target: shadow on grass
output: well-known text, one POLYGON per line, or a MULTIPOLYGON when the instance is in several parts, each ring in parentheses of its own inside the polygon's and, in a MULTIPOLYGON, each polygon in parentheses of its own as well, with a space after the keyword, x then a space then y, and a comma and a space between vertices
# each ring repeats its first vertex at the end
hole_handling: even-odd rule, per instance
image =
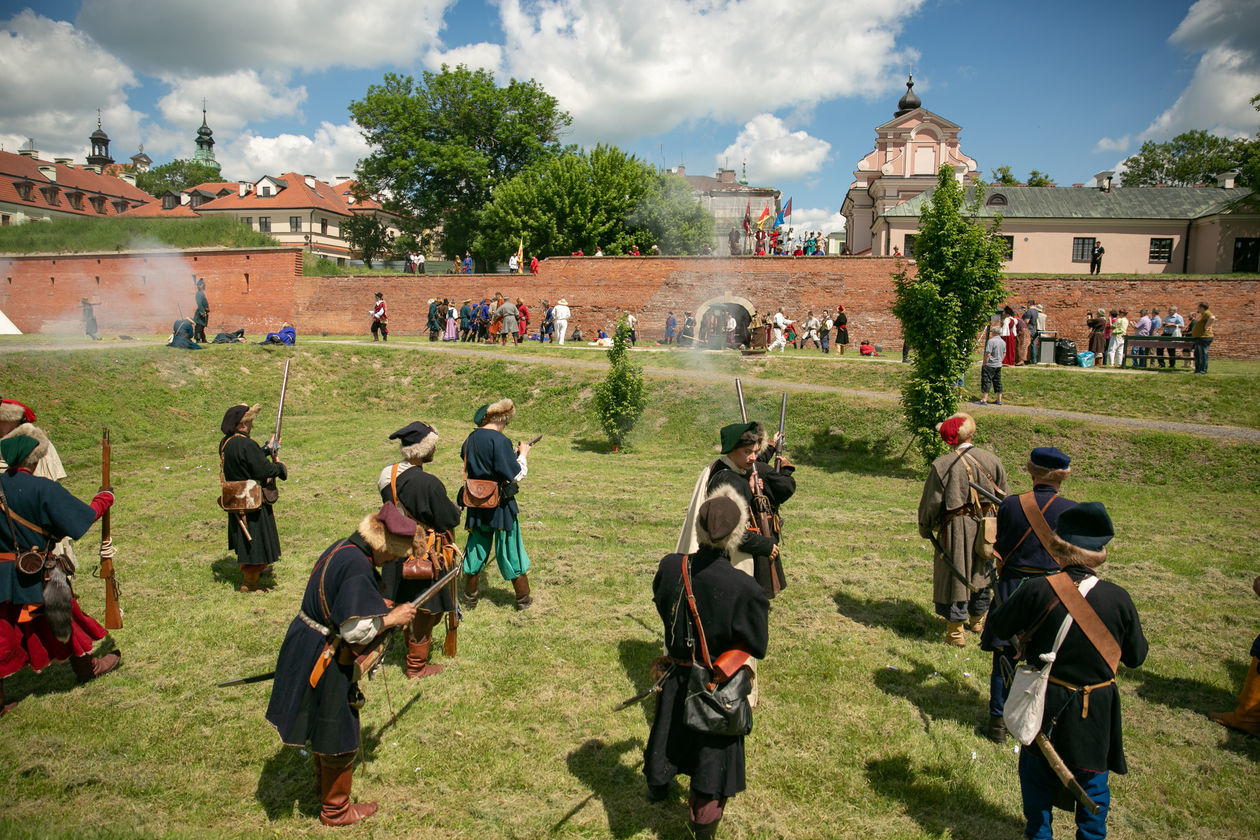
MULTIPOLYGON (((627 697, 647 690, 654 682, 649 673, 652 662, 662 653, 660 641, 622 640, 618 646, 620 663, 633 686, 633 692, 628 692, 627 697)), ((638 706, 642 711, 646 723, 650 724, 656 704, 655 696, 641 700, 638 706)))
MULTIPOLYGON (((1143 668, 1124 672, 1124 680, 1137 684, 1136 693, 1145 700, 1171 708, 1179 708, 1205 715, 1209 712, 1231 712, 1237 707, 1238 693, 1232 693, 1213 685, 1197 680, 1178 677, 1168 677, 1143 668)), ((1260 762, 1260 738, 1214 723, 1225 739, 1220 746, 1256 762, 1260 762)), ((1232 684, 1242 687, 1251 662, 1229 662, 1232 684)))
POLYGON ((606 438, 578 438, 573 440, 572 449, 576 451, 603 454, 611 454, 612 450, 611 445, 606 438))
MULTIPOLYGON (((973 686, 953 682, 947 675, 939 673, 931 663, 913 662, 909 669, 903 665, 898 671, 887 668, 875 671, 873 678, 876 686, 886 693, 904 698, 920 711, 926 731, 934 719, 950 719, 972 729, 981 723, 981 715, 987 715, 987 699, 973 686)), ((978 666, 987 672, 989 666, 987 660, 982 660, 978 666)))
MULTIPOLYGON (((36 697, 57 693, 70 693, 79 686, 69 662, 51 664, 40 673, 36 673, 26 667, 9 677, 3 678, 4 699, 5 703, 15 703, 27 697, 36 697)), ((119 650, 112 636, 107 635, 92 652, 91 656, 102 657, 119 650)), ((119 671, 128 665, 125 657, 118 666, 119 671)), ((115 671, 98 679, 109 680, 115 671)), ((67 702, 74 702, 71 698, 67 698, 67 702)), ((16 712, 21 712, 20 706, 16 712)))
POLYGON ((593 799, 599 799, 607 815, 610 835, 615 838, 628 838, 647 830, 659 837, 684 837, 683 821, 685 812, 667 813, 648 803, 646 783, 641 773, 642 760, 631 768, 622 763, 622 755, 631 751, 642 752, 643 741, 633 737, 609 745, 601 739, 590 739, 569 754, 566 759, 571 774, 592 791, 590 795, 572 808, 552 828, 552 833, 558 832, 593 799))
POLYGON ((882 600, 860 600, 842 590, 832 596, 839 613, 867 627, 888 629, 907 639, 920 640, 932 638, 938 633, 941 626, 935 615, 918 602, 904 598, 893 598, 882 600))
POLYGON ((911 459, 915 454, 904 450, 910 438, 899 436, 890 436, 867 438, 852 438, 835 429, 816 429, 810 438, 800 441, 792 441, 792 460, 798 465, 807 465, 829 472, 844 472, 865 475, 877 475, 905 479, 922 479, 922 473, 911 459))
POLYGON ((871 786, 885 796, 893 797, 901 801, 907 813, 931 836, 947 836, 961 840, 987 840, 998 837, 1019 837, 1022 833, 1025 821, 1010 812, 1019 808, 1018 797, 1009 800, 1006 808, 991 803, 971 784, 962 779, 956 769, 948 765, 932 765, 920 768, 913 767, 910 756, 902 755, 868 762, 865 769, 871 786))
MULTIPOLYGON (((225 555, 211 564, 211 571, 215 582, 226 586, 234 591, 238 590, 243 583, 243 578, 238 561, 235 555, 225 555)), ((274 588, 276 584, 273 570, 263 572, 260 578, 260 583, 264 589, 268 590, 274 588)))
POLYGON ((308 751, 305 756, 295 747, 281 746, 275 754, 265 763, 259 778, 255 796, 262 805, 269 820, 275 821, 291 817, 295 809, 302 815, 309 818, 317 817, 320 810, 320 802, 316 787, 313 760, 308 751))

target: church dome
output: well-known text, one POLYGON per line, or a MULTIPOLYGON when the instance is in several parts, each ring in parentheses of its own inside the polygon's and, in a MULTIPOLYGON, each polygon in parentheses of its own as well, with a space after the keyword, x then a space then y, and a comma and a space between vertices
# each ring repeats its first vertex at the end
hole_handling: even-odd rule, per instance
POLYGON ((96 130, 91 133, 90 138, 91 141, 102 141, 108 144, 109 140, 108 136, 99 125, 96 130))
POLYGON ((898 109, 893 116, 899 116, 921 107, 922 103, 918 96, 913 91, 914 85, 912 75, 909 75, 907 83, 907 92, 899 99, 898 109))

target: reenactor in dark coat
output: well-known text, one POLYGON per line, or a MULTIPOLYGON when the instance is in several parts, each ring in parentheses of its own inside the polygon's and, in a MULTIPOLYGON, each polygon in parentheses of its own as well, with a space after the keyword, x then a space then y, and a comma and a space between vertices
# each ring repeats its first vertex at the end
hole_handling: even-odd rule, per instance
MULTIPOLYGON (((1041 730, 1083 790, 1100 808, 1096 815, 1077 803, 1075 813, 1078 838, 1104 838, 1110 799, 1109 772, 1127 773, 1122 737, 1120 698, 1113 668, 1082 628, 1084 619, 1073 610, 1073 622, 1055 656, 1050 671, 1041 730)), ((1053 650, 1056 634, 1069 613, 1052 586, 1050 578, 1065 574, 1078 589, 1107 557, 1105 547, 1113 535, 1113 525, 1102 503, 1083 503, 1061 513, 1048 550, 1063 565, 1063 572, 1028 579, 1000 606, 993 610, 988 622, 999 639, 1022 635, 1024 659, 1040 666, 1041 655, 1053 650)), ((1113 583, 1099 579, 1084 597, 1118 649, 1118 661, 1131 668, 1142 665, 1149 649, 1134 605, 1127 591, 1113 583)), ((1064 789, 1039 747, 1026 745, 1020 751, 1019 774, 1027 838, 1050 838, 1052 810, 1064 789)))
MULTIPOLYGON (((417 421, 391 434, 389 440, 399 440, 402 462, 384 467, 377 482, 383 502, 392 502, 423 529, 436 532, 435 536, 452 532, 460 523, 459 507, 450 500, 441 479, 423 470, 423 464, 433 461, 438 438, 436 429, 417 421)), ((406 676, 411 679, 438 674, 442 669, 441 664, 429 664, 433 630, 444 614, 453 614, 456 609, 454 590, 457 583, 453 582, 418 607, 415 618, 407 629, 406 676)), ((387 600, 397 603, 414 599, 430 585, 431 580, 404 578, 404 563, 391 563, 382 568, 382 593, 387 600)))
POLYGON ((264 486, 261 506, 251 511, 228 511, 228 547, 236 553, 243 578, 241 592, 261 591, 259 579, 265 569, 280 558, 281 550, 272 504, 278 492, 275 488, 275 479, 287 480, 287 468, 283 462, 269 460, 274 440, 261 447, 249 437, 261 406, 238 404, 226 410, 221 426, 224 436, 219 446, 222 480, 227 482, 253 480, 264 486))
POLYGON ((193 321, 194 329, 193 341, 207 343, 206 330, 210 313, 210 306, 205 291, 205 283, 204 278, 198 278, 196 282, 195 309, 193 321))
MULTIPOLYGON (((1055 447, 1040 447, 1032 450, 1026 469, 1034 485, 1030 493, 1007 496, 998 508, 995 552, 1000 559, 995 597, 998 604, 1004 602, 1026 580, 1059 571, 1060 565, 1042 544, 1023 509, 1024 497, 1029 496, 1052 532, 1062 512, 1074 506, 1076 502, 1058 495, 1061 484, 1070 477, 1070 458, 1055 447)), ((1008 679, 1015 669, 1014 642, 995 637, 991 628, 985 627, 981 637, 981 648, 993 653, 990 688, 988 737, 996 743, 1005 743, 1007 734, 1003 718, 1008 679)))
MULTIPOLYGON (((652 801, 667 799, 675 776, 681 773, 690 776, 689 826, 696 838, 714 838, 727 800, 746 788, 744 735, 728 736, 697 732, 685 724, 684 708, 690 667, 697 648, 684 592, 681 567, 689 555, 674 553, 662 558, 653 582, 653 599, 664 626, 666 656, 674 667, 662 684, 646 748, 644 769, 652 801)), ((696 515, 697 550, 690 554, 692 588, 699 618, 712 658, 738 646, 757 658, 764 657, 767 651, 769 602, 758 583, 731 565, 729 553, 743 538, 749 518, 748 505, 731 487, 722 487, 707 496, 696 515)))
POLYGON ((387 628, 406 626, 414 618, 416 607, 408 602, 390 608, 380 593, 377 568, 398 560, 409 552, 417 525, 389 503, 378 512, 367 515, 354 533, 325 550, 311 572, 298 615, 291 622, 277 659, 274 686, 266 714, 285 744, 302 747, 309 743, 314 760, 321 801, 320 821, 326 825, 343 827, 375 813, 378 803, 350 804, 354 757, 360 743, 359 712, 364 698, 355 680, 354 646, 368 645, 387 628))

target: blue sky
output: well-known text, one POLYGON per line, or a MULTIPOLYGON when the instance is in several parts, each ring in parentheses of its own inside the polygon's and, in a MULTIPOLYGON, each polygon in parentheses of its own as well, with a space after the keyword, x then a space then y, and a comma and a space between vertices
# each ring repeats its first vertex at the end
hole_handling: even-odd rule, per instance
POLYGON ((1255 135, 1260 119, 1247 100, 1260 91, 1260 0, 1105 2, 997 0, 336 0, 47 0, 36 4, 4 1, 0 13, 0 145, 13 152, 30 137, 44 156, 84 157, 99 107, 115 159, 126 160, 141 142, 156 163, 191 155, 204 96, 225 177, 254 180, 266 173, 298 171, 326 178, 349 174, 366 148, 346 109, 386 72, 420 73, 446 62, 488 67, 501 77, 535 78, 574 116, 571 143, 614 143, 653 163, 712 175, 718 166, 746 167, 750 182, 774 186, 793 198, 796 228, 838 229, 840 207, 857 161, 874 147, 874 127, 890 118, 911 70, 924 107, 962 126, 962 151, 977 160, 982 173, 1007 164, 1021 177, 1038 168, 1066 187, 1116 166, 1145 139, 1162 140, 1194 127, 1231 135, 1255 135))

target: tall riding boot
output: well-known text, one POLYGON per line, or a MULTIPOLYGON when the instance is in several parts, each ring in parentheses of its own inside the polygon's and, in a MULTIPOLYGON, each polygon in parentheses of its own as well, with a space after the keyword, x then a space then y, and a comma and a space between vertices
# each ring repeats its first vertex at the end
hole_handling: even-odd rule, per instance
POLYGON ((717 835, 717 829, 720 822, 720 819, 710 823, 700 824, 688 820, 688 826, 695 840, 713 840, 717 835))
POLYGON ((378 808, 378 803, 364 803, 352 804, 350 800, 355 752, 336 755, 318 755, 322 767, 319 775, 321 803, 320 819, 323 824, 331 826, 343 826, 352 824, 373 814, 378 808))
POLYGON ((461 594, 461 601, 465 609, 471 610, 476 608, 479 598, 479 583, 480 573, 466 576, 463 592, 461 594))
POLYGON ((516 597, 515 607, 517 611, 522 611, 528 609, 532 604, 532 599, 527 574, 523 574, 512 580, 512 582, 516 597))
POLYGON ((1228 713, 1209 713, 1208 718, 1227 727, 1253 735, 1260 735, 1260 669, 1260 659, 1253 657, 1235 710, 1228 713))
POLYGON ((243 582, 240 588, 240 592, 251 592, 264 591, 261 586, 259 580, 261 575, 266 568, 266 564, 245 564, 240 566, 243 582))
POLYGON ((417 613, 410 626, 407 640, 406 675, 407 679, 415 679, 439 674, 444 666, 429 663, 432 640, 432 629, 441 620, 441 614, 417 613))
POLYGON ((114 669, 120 663, 120 654, 117 650, 99 658, 86 655, 71 657, 69 661, 78 683, 86 683, 114 669))

